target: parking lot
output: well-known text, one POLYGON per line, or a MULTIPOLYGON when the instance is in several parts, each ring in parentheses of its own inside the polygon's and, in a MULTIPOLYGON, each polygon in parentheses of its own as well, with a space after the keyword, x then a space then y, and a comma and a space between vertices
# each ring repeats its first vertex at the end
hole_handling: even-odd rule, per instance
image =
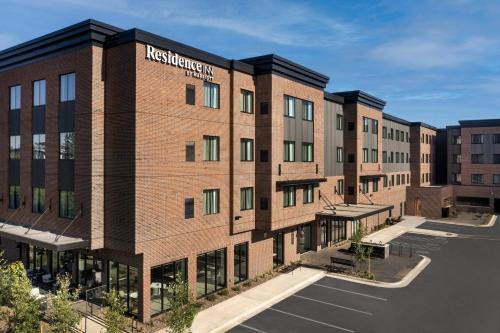
POLYGON ((413 234, 404 234, 392 242, 414 247, 415 253, 430 257, 433 262, 406 288, 383 288, 354 283, 329 277, 324 278, 234 328, 231 332, 412 332, 500 332, 500 229, 498 225, 491 228, 460 227, 433 223, 426 223, 425 227, 430 230, 432 226, 442 231, 457 232, 475 236, 468 238, 447 238, 413 234))

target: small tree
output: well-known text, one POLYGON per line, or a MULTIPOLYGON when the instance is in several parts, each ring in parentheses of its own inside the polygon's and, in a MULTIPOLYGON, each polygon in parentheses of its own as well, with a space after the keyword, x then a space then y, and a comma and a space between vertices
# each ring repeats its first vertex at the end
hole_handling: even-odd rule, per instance
POLYGON ((6 308, 2 310, 1 315, 8 325, 8 332, 17 333, 30 333, 39 331, 40 321, 40 301, 31 295, 32 285, 26 274, 23 264, 20 262, 15 262, 4 266, 0 269, 0 279, 3 283, 7 283, 1 287, 6 289, 2 290, 6 308))
POLYGON ((368 258, 368 278, 372 279, 371 268, 371 255, 373 251, 373 247, 363 245, 362 240, 365 234, 359 225, 357 229, 354 233, 352 238, 352 242, 354 250, 354 255, 355 259, 358 264, 367 260, 368 258))
POLYGON ((103 312, 104 314, 104 321, 107 328, 107 333, 121 333, 126 328, 127 324, 127 319, 125 315, 126 309, 122 299, 121 299, 116 290, 112 289, 109 293, 105 293, 104 296, 106 306, 103 312))
POLYGON ((57 333, 63 333, 68 332, 79 323, 81 317, 78 312, 73 309, 73 303, 77 301, 79 292, 78 289, 70 293, 69 289, 71 281, 70 275, 59 275, 57 278, 58 289, 56 295, 50 295, 48 299, 48 317, 52 332, 57 333))
POLYGON ((187 331, 191 326, 195 316, 197 314, 199 307, 194 300, 189 290, 188 285, 179 275, 174 282, 169 284, 167 290, 167 298, 170 306, 169 311, 165 314, 167 326, 175 333, 181 333, 187 331))

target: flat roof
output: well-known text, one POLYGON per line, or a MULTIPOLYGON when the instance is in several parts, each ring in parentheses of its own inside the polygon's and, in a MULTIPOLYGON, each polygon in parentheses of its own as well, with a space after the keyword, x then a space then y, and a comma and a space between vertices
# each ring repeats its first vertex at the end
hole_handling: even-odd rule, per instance
POLYGON ((437 128, 433 126, 423 122, 411 122, 411 125, 414 126, 419 126, 427 128, 432 130, 436 130, 437 132, 437 128))
POLYGON ((334 92, 333 94, 343 97, 346 104, 357 103, 365 105, 376 109, 382 111, 386 104, 384 100, 378 98, 363 91, 359 90, 353 90, 355 91, 334 92))
POLYGON ((9 239, 45 248, 46 249, 54 251, 60 251, 89 248, 90 242, 81 238, 70 237, 66 236, 60 236, 57 234, 51 232, 34 229, 29 230, 29 226, 22 226, 6 221, 0 221, 0 236, 9 239))
POLYGON ((326 217, 332 217, 337 220, 357 220, 371 216, 389 210, 394 209, 394 205, 362 204, 335 204, 335 209, 333 210, 326 209, 317 213, 315 215, 326 217))
POLYGON ((475 120, 460 120, 459 122, 460 126, 465 128, 484 127, 500 127, 500 119, 479 119, 475 120))
POLYGON ((383 119, 384 119, 398 123, 404 125, 411 126, 411 122, 408 121, 398 117, 391 115, 387 113, 383 112, 383 119))

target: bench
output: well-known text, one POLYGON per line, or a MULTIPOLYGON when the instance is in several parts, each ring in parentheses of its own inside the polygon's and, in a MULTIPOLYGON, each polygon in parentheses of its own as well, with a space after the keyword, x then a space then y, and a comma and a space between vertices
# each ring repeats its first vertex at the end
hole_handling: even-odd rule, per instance
POLYGON ((348 266, 355 267, 355 264, 353 260, 349 259, 333 257, 330 257, 331 263, 332 265, 337 264, 348 266))

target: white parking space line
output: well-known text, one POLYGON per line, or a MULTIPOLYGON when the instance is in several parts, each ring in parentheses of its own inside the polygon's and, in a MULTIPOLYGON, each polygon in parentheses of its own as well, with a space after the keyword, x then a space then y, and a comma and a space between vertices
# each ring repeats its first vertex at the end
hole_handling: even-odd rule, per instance
POLYGON ((246 328, 255 332, 262 333, 268 333, 264 331, 250 326, 243 324, 238 325, 245 328, 246 328))
POLYGON ((284 311, 276 309, 272 307, 267 310, 270 310, 294 317, 304 320, 312 322, 339 330, 343 331, 348 332, 354 333, 355 331, 342 327, 327 323, 309 318, 298 315, 284 311))
POLYGON ((311 301, 339 308, 351 311, 368 315, 372 316, 372 313, 344 306, 336 304, 318 300, 311 298, 306 297, 298 295, 293 295, 291 296, 295 297, 311 301))
POLYGON ((383 301, 387 301, 387 299, 367 294, 357 292, 343 289, 338 288, 324 285, 316 283, 313 284, 313 286, 316 286, 331 289, 343 292, 365 297, 379 300, 383 301))

